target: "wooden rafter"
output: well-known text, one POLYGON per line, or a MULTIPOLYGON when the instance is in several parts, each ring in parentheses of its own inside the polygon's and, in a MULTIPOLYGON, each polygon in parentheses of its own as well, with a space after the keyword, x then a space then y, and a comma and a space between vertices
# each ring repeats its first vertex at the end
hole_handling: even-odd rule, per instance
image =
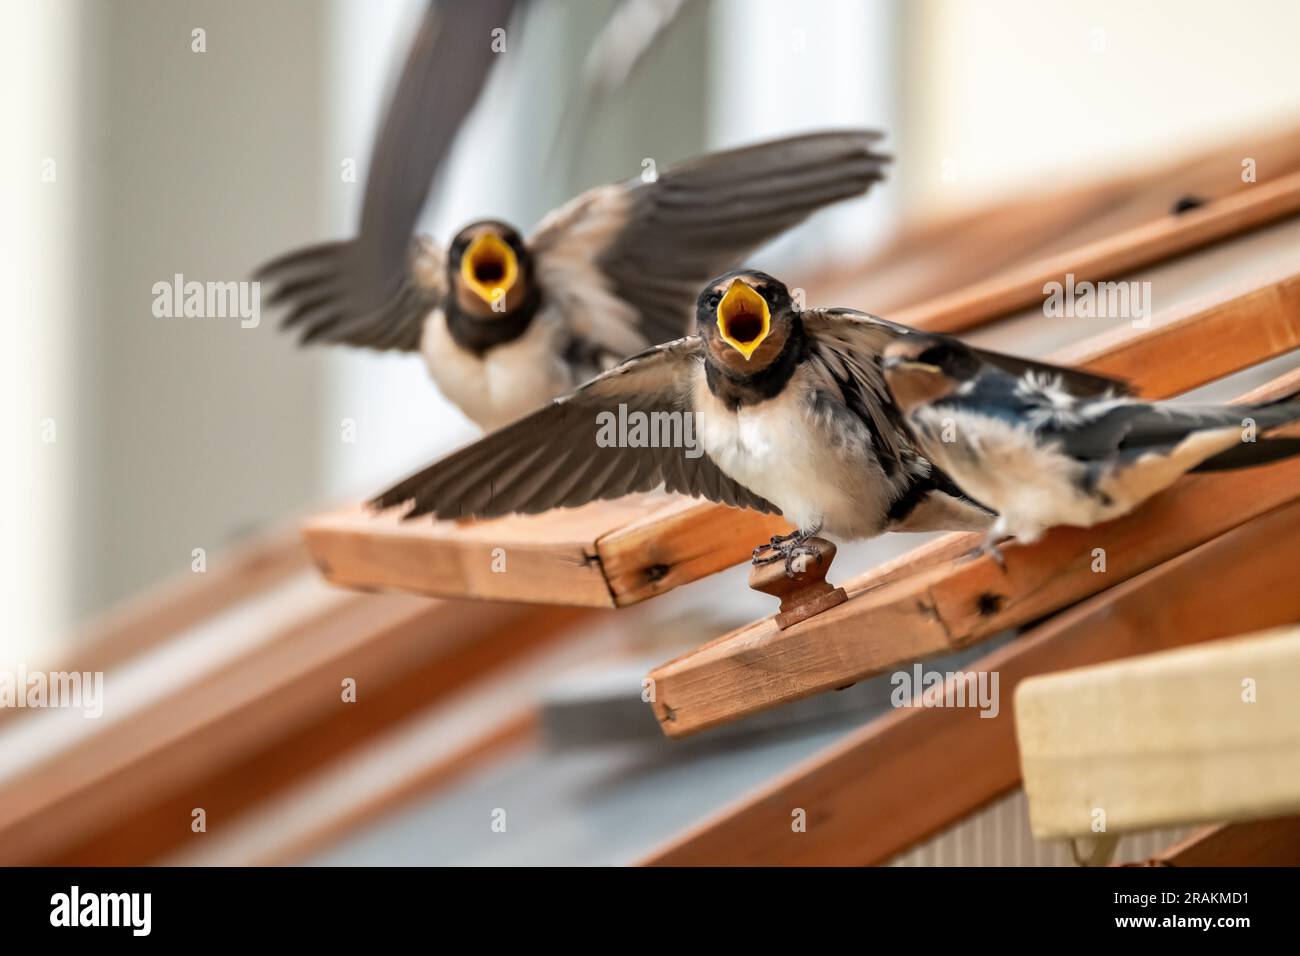
POLYGON ((1034 261, 1041 262, 1080 247, 1168 219, 1177 202, 1191 198, 1207 205, 1260 186, 1243 178, 1242 158, 1250 156, 1264 180, 1273 181, 1300 170, 1300 128, 1275 134, 1251 135, 1173 164, 1068 188, 1045 200, 1041 192, 1002 199, 956 215, 906 225, 897 238, 873 258, 830 271, 810 286, 817 302, 869 302, 873 310, 888 316, 973 286, 1034 261))
POLYGON ((1215 866, 1221 867, 1262 866, 1300 866, 1300 815, 1275 819, 1225 824, 1203 828, 1149 861, 1144 865, 1190 867, 1215 866))
POLYGON ((307 577, 268 616, 267 632, 228 658, 222 648, 191 648, 185 657, 193 675, 174 679, 168 655, 129 662, 105 675, 105 716, 94 722, 68 712, 48 712, 8 727, 0 745, 11 757, 20 750, 32 756, 0 776, 0 864, 147 862, 191 836, 191 810, 197 806, 222 823, 407 717, 530 651, 569 636, 580 610, 439 602, 403 595, 362 595, 332 592, 307 577), (345 677, 356 681, 356 703, 344 703, 341 690, 345 677))
POLYGON ((980 282, 944 297, 891 315, 893 320, 922 329, 952 333, 961 332, 987 324, 989 317, 1009 314, 1042 301, 1044 285, 1071 272, 1077 281, 1099 282, 1119 278, 1132 271, 1157 263, 1209 244, 1283 219, 1300 212, 1300 172, 1295 172, 1247 191, 1233 194, 1177 217, 1168 215, 1068 251, 1017 268, 1011 274, 980 282))
POLYGON ((663 865, 878 865, 1019 785, 1020 769, 1014 729, 1014 691, 1021 681, 1031 676, 1224 637, 1246 630, 1264 629, 1300 619, 1300 589, 1295 589, 1293 569, 1300 558, 1300 503, 1291 503, 1254 519, 1058 615, 997 650, 964 666, 963 671, 998 673, 1001 708, 997 718, 982 718, 974 708, 899 708, 877 719, 651 854, 644 863, 663 865), (798 807, 806 812, 807 832, 792 832, 790 815, 798 807))

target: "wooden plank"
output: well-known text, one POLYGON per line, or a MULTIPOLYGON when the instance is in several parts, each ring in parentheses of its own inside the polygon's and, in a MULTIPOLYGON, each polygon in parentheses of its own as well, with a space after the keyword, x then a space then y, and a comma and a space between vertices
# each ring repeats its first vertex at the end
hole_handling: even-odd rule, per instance
POLYGON ((184 572, 101 614, 77 632, 63 664, 53 670, 103 670, 141 652, 252 595, 273 586, 310 565, 309 557, 295 528, 283 528, 237 544, 208 557, 205 573, 184 572))
POLYGON ((261 801, 246 814, 199 840, 190 839, 158 862, 168 865, 274 865, 298 863, 308 854, 322 850, 357 830, 448 784, 465 773, 493 761, 538 748, 538 692, 562 675, 609 654, 609 633, 604 629, 593 629, 587 634, 542 647, 527 656, 517 655, 450 695, 441 695, 383 733, 261 801))
POLYGON ((1051 359, 1062 364, 1081 366, 1132 382, 1144 396, 1157 399, 1170 397, 1252 366, 1267 359, 1300 348, 1300 258, 1248 282, 1232 284, 1212 294, 1171 309, 1145 330, 1126 325, 1056 352, 1051 359))
POLYGON ((859 303, 877 314, 892 315, 902 308, 914 307, 1024 266, 1137 227, 1169 219, 1176 201, 1189 196, 1210 203, 1260 185, 1242 181, 1240 159, 1251 155, 1270 181, 1300 170, 1300 129, 1292 128, 1273 135, 1244 137, 1165 167, 1149 169, 1057 191, 1054 184, 1037 183, 1032 195, 1005 198, 967 211, 905 225, 896 240, 866 261, 832 270, 809 284, 810 301, 821 303, 859 303))
POLYGON ((1038 840, 1092 836, 1096 813, 1104 813, 1106 833, 1121 833, 1188 824, 1263 819, 1300 812, 1300 695, 1300 629, 1290 627, 1203 646, 1171 650, 1028 679, 1016 689, 1015 711, 1023 780, 1029 803, 1031 828, 1038 840))
POLYGON ((397 590, 433 596, 459 596, 489 599, 500 597, 524 601, 554 603, 556 593, 564 594, 564 603, 580 606, 611 607, 614 601, 596 559, 595 538, 632 520, 645 511, 663 507, 666 500, 641 496, 531 517, 510 517, 478 522, 443 522, 421 519, 403 523, 397 510, 376 514, 362 507, 354 507, 309 520, 302 531, 319 569, 329 582, 356 589, 397 590))
MULTIPOLYGON (((198 837, 183 824, 195 802, 179 798, 152 811, 149 820, 136 821, 102 839, 72 849, 53 860, 53 865, 123 865, 123 861, 140 861, 139 865, 186 865, 267 866, 293 864, 417 798, 453 783, 464 775, 531 744, 537 738, 536 712, 523 706, 486 715, 482 727, 469 730, 453 742, 428 738, 422 715, 334 756, 283 788, 257 795, 255 803, 240 804, 238 816, 208 816, 220 823, 198 837), (133 841, 142 835, 146 839, 143 847, 133 841), (417 724, 414 733, 406 725, 417 724)), ((205 797, 205 808, 214 801, 205 797)))
POLYGON ((750 559, 754 545, 792 529, 783 518, 674 496, 664 507, 603 536, 596 542, 600 564, 617 607, 634 604, 750 559))
POLYGON ((1300 589, 1295 588, 1293 570, 1300 557, 1300 503, 1293 503, 1256 519, 1082 603, 963 668, 967 673, 998 673, 1001 710, 996 718, 982 718, 974 708, 901 707, 875 720, 652 853, 644 862, 663 865, 870 865, 882 863, 1016 787, 1021 777, 1014 728, 1014 691, 1020 682, 1032 676, 1290 623, 1300 618, 1300 589), (805 810, 807 832, 791 831, 793 810, 805 810))
POLYGON ((1280 867, 1300 866, 1300 815, 1275 819, 1225 824, 1204 828, 1150 860, 1146 865, 1192 867, 1208 866, 1227 867, 1257 866, 1280 867))
POLYGON ((890 314, 891 319, 917 328, 952 333, 969 330, 1045 300, 1044 286, 1073 273, 1076 282, 1113 280, 1133 271, 1300 213, 1300 171, 1228 196, 1179 216, 1168 216, 1024 266, 915 307, 890 314))
MULTIPOLYGON (((523 708, 497 715, 483 734, 466 738, 433 760, 426 754, 390 769, 385 777, 375 778, 376 787, 364 797, 329 803, 315 812, 305 813, 302 802, 288 809, 288 827, 277 825, 272 831, 243 835, 247 843, 233 848, 233 852, 246 852, 237 865, 260 866, 293 865, 335 843, 356 830, 469 773, 513 753, 518 753, 535 742, 538 733, 536 712, 523 708)), ((206 865, 208 853, 181 858, 178 863, 206 865)), ((330 783, 339 784, 340 773, 331 774, 330 783)), ((218 865, 231 865, 220 856, 218 865)))
MULTIPOLYGON (((189 628, 281 582, 308 567, 311 561, 296 529, 286 528, 256 536, 210 555, 205 573, 184 572, 156 585, 98 615, 76 631, 61 659, 46 668, 51 672, 103 672, 189 628)), ((34 711, 23 708, 0 707, 0 725, 34 711)))
POLYGON ((435 596, 480 598, 593 607, 617 607, 636 603, 748 559, 755 544, 790 528, 781 518, 665 494, 645 494, 532 516, 513 516, 471 523, 425 521, 401 522, 396 511, 375 515, 357 506, 313 519, 304 526, 304 537, 322 573, 332 584, 364 590, 395 590, 435 596))
MULTIPOLYGON (((1254 471, 1190 477, 1124 519, 1089 529, 1057 527, 1034 547, 1007 546, 1005 572, 988 558, 935 565, 935 557, 971 550, 975 536, 954 536, 924 552, 913 574, 904 574, 905 565, 868 573, 844 585, 849 601, 782 631, 770 617, 722 637, 651 672, 656 689, 655 713, 667 735, 683 736, 793 700, 852 684, 897 662, 949 650, 1037 618, 1142 571, 1295 497, 1300 461, 1294 460, 1254 471), (1093 552, 1100 547, 1108 557, 1106 574, 1092 573, 1093 552)), ((1149 395, 1161 396, 1202 383, 1300 345, 1300 276, 1291 275, 1213 297, 1151 336, 1129 328, 1092 351, 1087 366, 1124 372, 1149 395), (1170 354, 1186 355, 1184 362, 1166 361, 1170 354), (1230 342, 1206 342, 1206 332, 1230 342)), ((1300 386, 1300 373, 1293 372, 1242 400, 1286 394, 1300 386)))
POLYGON ((313 583, 322 593, 309 590, 276 610, 265 634, 228 659, 211 651, 212 661, 197 660, 203 648, 185 648, 184 662, 192 671, 155 694, 152 685, 178 664, 181 648, 170 647, 105 677, 105 717, 88 722, 75 713, 46 711, 36 718, 13 723, 0 745, 11 759, 0 773, 0 863, 138 860, 189 834, 191 808, 201 806, 223 820, 387 726, 417 706, 448 693, 531 648, 560 639, 580 612, 515 606, 438 602, 406 595, 360 595, 331 592, 313 583), (356 680, 357 703, 342 702, 342 679, 356 680))

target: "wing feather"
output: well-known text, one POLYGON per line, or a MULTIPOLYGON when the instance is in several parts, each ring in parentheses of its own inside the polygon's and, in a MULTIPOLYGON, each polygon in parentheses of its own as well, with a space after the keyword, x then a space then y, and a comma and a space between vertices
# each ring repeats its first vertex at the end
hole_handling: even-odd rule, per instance
POLYGON ((777 508, 724 475, 705 453, 691 459, 681 447, 602 447, 597 441, 602 411, 618 416, 621 404, 627 413, 691 412, 690 385, 704 355, 699 338, 689 337, 647 350, 627 360, 568 395, 442 459, 380 494, 372 504, 381 509, 412 503, 405 517, 432 514, 440 518, 489 517, 512 513, 533 513, 665 487, 675 492, 777 514, 777 508))
POLYGON ((874 151, 882 135, 872 131, 838 131, 803 135, 710 154, 669 169, 651 183, 636 179, 586 192, 542 221, 530 241, 545 288, 602 290, 612 301, 599 308, 595 301, 566 303, 576 332, 618 350, 618 343, 627 341, 629 332, 645 344, 679 337, 689 326, 698 289, 711 278, 737 265, 746 255, 827 204, 862 194, 883 177, 889 157, 874 151))
POLYGON ((282 255, 261 267, 254 278, 273 285, 270 302, 297 304, 281 323, 284 328, 301 327, 300 343, 323 342, 410 351, 418 349, 425 316, 444 294, 443 254, 426 239, 412 236, 437 173, 465 116, 472 108, 496 59, 490 44, 491 29, 507 24, 517 0, 431 0, 404 64, 371 155, 357 237, 353 240, 317 244, 282 255))

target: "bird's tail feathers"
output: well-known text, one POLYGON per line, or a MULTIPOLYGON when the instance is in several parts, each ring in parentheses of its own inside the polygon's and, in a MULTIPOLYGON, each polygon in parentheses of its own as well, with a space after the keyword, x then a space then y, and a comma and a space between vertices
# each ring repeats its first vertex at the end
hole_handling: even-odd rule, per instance
MULTIPOLYGON (((1232 447, 1205 460, 1192 470, 1196 472, 1222 471, 1257 466, 1285 459, 1300 454, 1300 437, 1285 436, 1276 438, 1258 438, 1254 440, 1243 440, 1232 447)), ((1248 421, 1253 422, 1255 434, 1265 433, 1300 419, 1300 403, 1293 400, 1295 396, 1287 396, 1280 399, 1259 404, 1238 406, 1224 406, 1224 411, 1240 415, 1243 425, 1248 421)))
POLYGON ((1300 455, 1300 437, 1283 437, 1272 439, 1265 439, 1253 442, 1242 442, 1204 461, 1191 470, 1194 472, 1226 471, 1263 465, 1300 455))
POLYGON ((281 329, 298 331, 300 345, 316 342, 340 343, 381 350, 418 350, 425 316, 438 292, 423 281, 430 257, 435 257, 418 238, 413 240, 411 269, 399 278, 395 287, 377 287, 363 280, 358 273, 356 240, 327 242, 294 250, 262 266, 253 278, 272 287, 266 303, 287 309, 280 323, 281 329))

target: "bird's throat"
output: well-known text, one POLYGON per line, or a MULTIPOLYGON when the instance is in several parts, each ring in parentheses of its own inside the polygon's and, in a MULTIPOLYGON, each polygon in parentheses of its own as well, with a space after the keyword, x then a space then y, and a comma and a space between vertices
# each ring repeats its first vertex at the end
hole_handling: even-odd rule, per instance
POLYGON ((730 410, 766 401, 778 395, 790 380, 805 355, 805 344, 802 323, 796 318, 778 356, 760 369, 734 368, 719 362, 709 355, 705 363, 706 382, 710 392, 730 410))
POLYGON ((461 308, 453 295, 446 304, 445 313, 449 335, 456 344, 467 351, 479 356, 494 348, 510 343, 525 334, 535 317, 540 305, 540 296, 534 287, 518 307, 503 313, 491 313, 486 316, 475 315, 461 308))

